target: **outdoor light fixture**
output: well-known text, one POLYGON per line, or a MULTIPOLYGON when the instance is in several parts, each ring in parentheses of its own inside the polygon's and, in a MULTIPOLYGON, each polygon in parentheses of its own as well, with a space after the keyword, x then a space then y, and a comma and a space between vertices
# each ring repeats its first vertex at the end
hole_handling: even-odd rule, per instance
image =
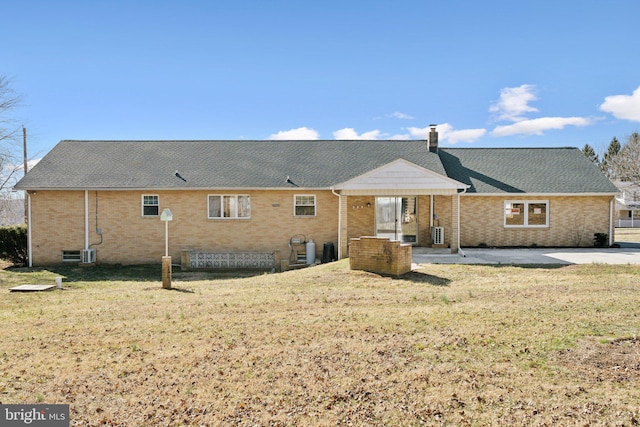
POLYGON ((168 222, 173 220, 172 219, 172 213, 169 208, 165 208, 162 212, 160 217, 161 221, 165 221, 165 256, 168 256, 168 222))
POLYGON ((165 255, 162 259, 162 276, 163 288, 167 289, 171 289, 171 258, 168 252, 168 224, 173 218, 172 213, 169 208, 165 208, 162 212, 160 217, 161 221, 165 221, 165 255))

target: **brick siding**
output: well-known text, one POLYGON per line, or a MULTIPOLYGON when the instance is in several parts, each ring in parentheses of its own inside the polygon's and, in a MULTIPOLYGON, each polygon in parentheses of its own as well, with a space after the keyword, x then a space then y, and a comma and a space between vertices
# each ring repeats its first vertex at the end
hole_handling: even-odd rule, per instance
POLYGON ((594 196, 524 197, 499 197, 461 196, 461 246, 564 246, 568 247, 581 246, 593 246, 593 233, 609 233, 609 217, 611 196, 594 196), (539 228, 505 228, 504 223, 504 203, 508 200, 549 200, 549 227, 539 228))
MULTIPOLYGON (((159 217, 142 217, 142 194, 159 194, 159 211, 170 207, 174 219, 169 224, 169 253, 178 263, 183 249, 226 252, 239 252, 246 251, 267 252, 280 251, 284 259, 290 255, 289 238, 300 233, 316 243, 316 257, 321 257, 324 243, 331 242, 337 245, 338 198, 329 191, 245 191, 235 192, 201 191, 97 191, 89 191, 89 242, 97 251, 97 262, 130 264, 143 263, 160 263, 165 249, 165 227, 159 217), (207 218, 207 194, 249 194, 251 198, 251 219, 212 220, 207 218), (294 194, 316 194, 316 217, 294 217, 294 194), (96 230, 96 226, 102 229, 102 244, 96 230)), ((39 191, 31 199, 32 248, 34 265, 47 265, 60 263, 62 250, 80 250, 84 248, 84 191, 39 191)))
POLYGON ((412 249, 410 244, 402 244, 398 241, 394 241, 387 238, 372 237, 364 236, 365 237, 350 239, 350 268, 353 270, 361 270, 373 272, 381 274, 400 275, 411 271, 412 255, 412 249))

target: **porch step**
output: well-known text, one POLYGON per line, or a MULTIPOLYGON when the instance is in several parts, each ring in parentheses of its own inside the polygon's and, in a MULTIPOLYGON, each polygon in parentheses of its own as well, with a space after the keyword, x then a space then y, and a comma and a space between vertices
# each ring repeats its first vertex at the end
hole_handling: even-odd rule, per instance
POLYGON ((412 247, 412 255, 426 255, 447 254, 451 254, 450 248, 446 247, 412 247))

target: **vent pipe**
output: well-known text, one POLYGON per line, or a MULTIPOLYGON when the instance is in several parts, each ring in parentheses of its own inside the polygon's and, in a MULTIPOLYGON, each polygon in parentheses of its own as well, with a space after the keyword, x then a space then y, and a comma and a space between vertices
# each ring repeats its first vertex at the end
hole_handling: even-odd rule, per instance
POLYGON ((428 143, 429 151, 433 152, 437 152, 438 150, 438 133, 436 130, 436 124, 432 124, 431 123, 430 128, 428 143))

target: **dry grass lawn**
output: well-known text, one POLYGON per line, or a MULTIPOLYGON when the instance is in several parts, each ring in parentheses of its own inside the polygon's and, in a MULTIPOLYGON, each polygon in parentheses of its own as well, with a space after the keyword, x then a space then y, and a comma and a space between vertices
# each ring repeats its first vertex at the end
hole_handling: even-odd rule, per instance
POLYGON ((174 272, 174 290, 161 289, 160 267, 38 270, 6 270, 0 272, 0 402, 5 403, 70 403, 72 425, 152 426, 207 425, 429 425, 474 426, 639 425, 640 416, 640 266, 583 265, 554 268, 428 265, 399 279, 349 269, 346 260, 297 271, 242 277, 174 272), (38 293, 8 293, 9 286, 25 283, 52 283, 57 274, 65 277, 64 290, 38 293))

